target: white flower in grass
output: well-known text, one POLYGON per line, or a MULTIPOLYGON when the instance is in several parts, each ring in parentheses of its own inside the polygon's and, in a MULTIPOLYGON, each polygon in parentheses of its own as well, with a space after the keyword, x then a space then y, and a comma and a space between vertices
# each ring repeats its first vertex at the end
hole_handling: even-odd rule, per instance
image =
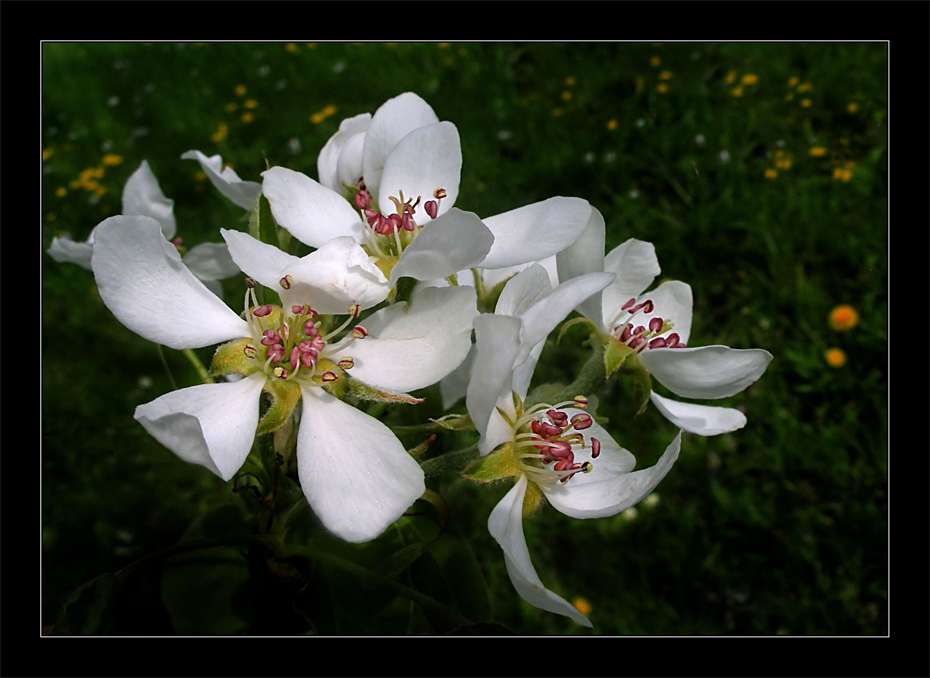
POLYGON ((430 107, 416 95, 408 92, 386 102, 370 118, 365 114, 343 121, 339 131, 325 146, 319 157, 320 183, 296 171, 276 167, 264 172, 262 188, 276 221, 301 242, 317 248, 336 237, 349 236, 361 245, 391 285, 404 276, 421 280, 447 277, 484 259, 491 247, 494 237, 475 215, 452 208, 458 194, 462 159, 458 130, 451 122, 440 122, 430 107))
MULTIPOLYGON (((164 237, 180 246, 181 240, 175 238, 177 228, 173 210, 174 201, 165 197, 147 161, 142 161, 139 167, 125 183, 122 195, 122 214, 128 216, 137 215, 153 218, 159 223, 164 237)), ((219 280, 239 274, 239 270, 230 257, 225 243, 201 243, 182 254, 182 262, 217 295, 221 293, 219 280)), ((91 271, 91 260, 96 229, 93 229, 85 242, 76 242, 67 237, 53 239, 48 252, 53 259, 59 262, 74 263, 91 271)))
POLYGON ((217 350, 212 367, 213 374, 239 373, 243 378, 234 382, 198 385, 169 393, 136 408, 135 418, 157 439, 184 460, 204 466, 225 480, 232 479, 247 457, 257 433, 266 433, 283 424, 300 401, 301 409, 296 451, 299 480, 310 504, 327 528, 349 542, 373 540, 424 492, 423 472, 386 425, 331 395, 356 386, 390 400, 413 401, 402 392, 428 386, 456 367, 469 349, 472 321, 476 313, 474 292, 466 288, 414 296, 410 302, 377 312, 358 326, 358 314, 383 298, 375 269, 353 239, 337 238, 304 258, 293 257, 238 232, 222 232, 238 265, 257 279, 279 291, 283 306, 257 305, 251 289, 246 292, 244 315, 239 316, 208 290, 182 264, 176 251, 165 241, 156 222, 144 217, 114 217, 99 224, 92 262, 101 298, 123 324, 147 339, 176 349, 197 348, 224 342, 217 350), (272 407, 259 421, 260 396, 264 389, 273 397, 272 407))
POLYGON ((479 449, 483 457, 465 471, 474 480, 489 481, 505 477, 515 477, 517 482, 490 514, 489 529, 504 551, 506 566, 513 585, 524 600, 541 609, 567 616, 588 627, 591 622, 567 601, 544 587, 532 564, 523 531, 523 520, 539 506, 543 497, 559 511, 576 519, 613 516, 645 498, 668 472, 680 451, 680 432, 655 466, 634 473, 635 459, 584 411, 588 400, 581 394, 569 401, 524 408, 524 400, 538 353, 535 349, 571 309, 606 286, 612 278, 611 274, 593 273, 572 279, 552 291, 545 270, 533 265, 506 284, 494 314, 484 314, 475 319, 477 355, 467 395, 468 411, 481 437, 479 449))
MULTIPOLYGON (((644 292, 661 270, 652 243, 630 239, 611 251, 606 257, 592 256, 597 250, 604 252, 603 220, 590 228, 572 245, 557 256, 559 277, 564 279, 598 270, 616 273, 616 278, 603 292, 587 299, 577 310, 589 319, 605 337, 609 359, 634 370, 640 367, 678 396, 699 399, 719 399, 741 392, 761 377, 773 356, 763 349, 734 349, 720 345, 689 347, 692 318, 692 294, 690 286, 680 281, 666 281, 650 292, 644 292)), ((710 436, 737 430, 746 424, 746 418, 740 410, 675 401, 650 391, 649 397, 661 413, 678 427, 696 434, 710 436)))
POLYGON ((182 154, 181 158, 197 160, 206 175, 218 191, 225 197, 242 209, 251 210, 261 192, 261 184, 257 182, 242 180, 232 168, 224 165, 220 154, 208 157, 199 151, 192 150, 182 154))

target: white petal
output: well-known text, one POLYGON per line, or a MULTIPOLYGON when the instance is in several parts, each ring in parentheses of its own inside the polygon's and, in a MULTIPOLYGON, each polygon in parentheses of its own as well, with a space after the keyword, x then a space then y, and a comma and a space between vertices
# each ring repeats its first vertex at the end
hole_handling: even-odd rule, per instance
POLYGON ((48 253, 55 261, 62 263, 72 263, 77 264, 91 271, 91 260, 93 249, 93 245, 88 242, 75 242, 69 237, 57 237, 52 240, 48 253))
MULTIPOLYGON (((593 206, 586 227, 574 242, 556 255, 557 275, 558 280, 564 282, 587 273, 603 271, 605 243, 605 223, 603 215, 593 206)), ((595 293, 579 304, 576 310, 600 327, 602 323, 602 304, 601 293, 595 293)))
POLYGON ((652 301, 654 306, 653 311, 647 313, 641 312, 635 316, 634 324, 647 327, 652 317, 658 317, 672 322, 672 328, 662 336, 667 336, 671 333, 678 333, 680 343, 687 343, 690 337, 693 309, 693 299, 691 287, 682 281, 666 281, 654 290, 640 295, 637 300, 639 304, 647 299, 652 301))
POLYGON ((156 178, 147 162, 143 160, 140 166, 130 177, 124 186, 122 197, 122 215, 130 215, 148 216, 159 222, 166 239, 172 240, 176 232, 176 222, 173 213, 174 201, 167 198, 163 194, 156 178))
POLYGON ((488 526, 491 534, 503 549, 508 574, 519 595, 530 604, 540 609, 570 617, 575 621, 587 627, 592 627, 592 623, 572 605, 544 587, 532 564, 524 536, 522 510, 528 480, 522 475, 518 481, 493 510, 489 518, 488 526))
POLYGON ((440 201, 438 214, 442 215, 454 205, 459 191, 462 157, 459 135, 455 125, 449 122, 441 122, 413 130, 399 141, 386 159, 377 194, 379 208, 385 215, 396 211, 389 197, 399 198, 402 190, 404 200, 421 198, 420 206, 417 210, 415 218, 419 226, 428 223, 430 219, 423 207, 426 201, 432 200, 434 191, 439 188, 445 189, 448 196, 440 201))
POLYGON ((740 392, 759 379, 772 359, 771 353, 762 349, 739 350, 717 345, 694 348, 653 349, 644 351, 639 357, 640 362, 657 380, 679 396, 698 399, 716 399, 730 396, 740 392))
POLYGON ((468 354, 460 366, 454 370, 440 381, 440 390, 443 403, 443 409, 447 410, 453 407, 461 398, 465 397, 468 384, 469 384, 476 354, 476 349, 474 344, 472 344, 468 354))
POLYGON ((474 318, 478 315, 475 289, 468 287, 433 288, 426 288, 414 295, 409 303, 395 303, 375 313, 362 324, 368 330, 368 336, 352 343, 344 352, 355 361, 350 373, 353 378, 380 389, 397 393, 423 388, 437 382, 459 366, 472 348, 471 335, 474 318))
POLYGON ((689 432, 704 436, 712 436, 733 431, 742 428, 747 422, 745 415, 736 409, 685 403, 662 397, 652 391, 651 399, 661 413, 676 426, 689 432))
POLYGON ((354 543, 366 542, 378 536, 390 525, 401 517, 406 509, 425 492, 424 473, 389 428, 376 419, 338 400, 321 389, 302 387, 303 406, 297 441, 298 472, 301 486, 312 508, 327 528, 341 538, 354 543))
POLYGON ((177 349, 198 348, 249 335, 248 325, 195 277, 183 264, 175 247, 166 241, 157 220, 142 216, 116 216, 106 220, 96 227, 92 264, 100 296, 121 323, 144 338, 177 349))
MULTIPOLYGON (((478 268, 485 289, 489 290, 500 283, 506 281, 527 268, 535 264, 543 267, 548 274, 551 288, 557 287, 559 283, 559 277, 557 271, 556 257, 553 255, 535 262, 530 262, 502 268, 490 269, 478 268)), ((473 275, 470 270, 459 274, 459 285, 464 278, 468 284, 473 285, 473 275)))
POLYGON ((498 410, 506 412, 513 422, 516 417, 512 397, 509 393, 506 395, 502 395, 498 400, 495 408, 492 412, 485 429, 481 434, 478 447, 481 456, 485 456, 491 452, 500 445, 507 442, 514 442, 514 431, 512 425, 507 422, 498 410))
POLYGON ((198 278, 203 281, 212 280, 221 280, 239 274, 240 270, 230 255, 227 243, 202 243, 192 248, 182 256, 182 261, 194 274, 198 278))
MULTIPOLYGON (((350 139, 359 135, 364 135, 368 128, 372 117, 368 112, 353 117, 344 119, 340 124, 339 130, 329 139, 318 156, 317 167, 320 184, 338 193, 342 193, 342 187, 338 177, 338 167, 343 150, 350 139)), ((357 172, 352 181, 356 181, 362 173, 361 157, 359 154, 357 172)))
POLYGON ((199 151, 192 150, 182 154, 181 159, 193 159, 199 162, 203 170, 212 183, 222 195, 241 208, 249 210, 253 207, 262 190, 262 185, 256 182, 242 180, 232 168, 223 166, 222 157, 218 155, 207 157, 199 151))
POLYGON ((261 390, 266 380, 265 374, 257 373, 238 381, 214 384, 202 384, 169 393, 136 408, 134 418, 142 424, 149 433, 183 460, 206 467, 224 480, 232 478, 244 462, 252 446, 258 422, 261 390))
POLYGON ((241 231, 221 229, 220 233, 226 241, 229 253, 235 265, 247 275, 270 289, 278 290, 284 269, 300 261, 298 257, 288 254, 274 246, 264 243, 241 231))
POLYGON ((586 442, 595 436, 601 443, 601 455, 596 459, 590 459, 590 448, 575 455, 575 463, 592 462, 593 470, 589 473, 578 473, 556 488, 543 490, 550 503, 559 511, 574 518, 596 518, 612 516, 634 505, 651 493, 668 472, 679 456, 682 435, 680 431, 654 467, 630 473, 627 452, 618 447, 605 432, 600 433, 594 425, 583 432, 586 442))
POLYGON ((500 396, 510 397, 515 360, 520 350, 521 321, 516 318, 491 314, 480 314, 474 321, 476 340, 476 354, 475 363, 466 396, 466 405, 477 431, 482 435, 486 432, 489 420, 500 396))
POLYGON ((454 209, 426 224, 410 245, 404 251, 391 272, 391 281, 395 282, 402 276, 423 280, 446 277, 461 270, 474 266, 484 258, 493 244, 493 235, 475 214, 454 209))
POLYGON ((495 314, 519 317, 528 311, 535 304, 550 295, 553 289, 548 274, 542 266, 534 264, 524 269, 506 284, 499 297, 495 309, 495 314))
POLYGON ((540 356, 546 342, 544 338, 536 344, 530 351, 525 361, 515 367, 513 379, 513 391, 523 400, 525 400, 530 385, 540 356))
MULTIPOLYGON (((366 186, 371 194, 377 196, 381 182, 381 174, 389 155, 402 138, 415 129, 440 122, 433 109, 421 98, 412 92, 406 92, 385 102, 375 113, 367 130, 363 159, 363 174, 366 186)), ((386 205, 380 204, 381 209, 387 209, 386 205)))
POLYGON ((583 199, 570 197, 554 197, 547 200, 526 206, 482 220, 495 236, 495 242, 485 261, 481 265, 485 268, 499 268, 541 259, 559 253, 574 241, 586 227, 591 213, 591 205, 583 199))
POLYGON ((351 305, 356 304, 365 310, 387 299, 391 285, 357 242, 352 237, 338 237, 325 243, 314 252, 288 265, 281 273, 281 277, 291 275, 294 285, 286 294, 286 305, 308 304, 319 313, 325 315, 347 314, 351 305))
POLYGON ((544 340, 553 329, 578 305, 593 294, 602 290, 613 280, 614 273, 596 272, 574 278, 561 284, 548 296, 535 304, 520 317, 523 321, 522 346, 521 354, 517 358, 518 363, 526 359, 530 351, 539 341, 544 340))
POLYGON ((262 191, 269 202, 275 221, 302 242, 312 247, 320 247, 332 238, 351 235, 356 241, 361 241, 362 216, 345 198, 303 174, 281 167, 273 167, 263 173, 262 191))
POLYGON ((616 315, 624 304, 632 298, 637 298, 652 282, 660 272, 660 268, 653 244, 635 239, 629 239, 610 252, 605 258, 603 270, 616 273, 618 278, 603 292, 604 329, 610 330, 616 315))
POLYGON ((362 156, 364 147, 365 133, 359 133, 348 139, 342 150, 337 164, 336 179, 336 186, 333 190, 349 199, 354 200, 354 191, 349 187, 356 186, 362 176, 362 156))

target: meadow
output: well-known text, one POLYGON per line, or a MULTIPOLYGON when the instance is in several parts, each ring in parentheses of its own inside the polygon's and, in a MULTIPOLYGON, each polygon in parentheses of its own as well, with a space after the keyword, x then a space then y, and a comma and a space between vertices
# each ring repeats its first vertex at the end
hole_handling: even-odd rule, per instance
MULTIPOLYGON (((101 220, 119 213, 122 185, 145 159, 172 200, 184 243, 220 242, 219 228, 246 229, 243 211, 219 195, 184 151, 218 154, 243 178, 258 182, 267 162, 316 176, 317 154, 344 118, 367 112, 406 90, 416 92, 460 132, 464 161, 458 207, 487 217, 556 195, 584 197, 605 216, 608 251, 631 237, 654 243, 664 278, 686 281, 695 293, 691 344, 766 349, 775 356, 763 378, 744 392, 716 403, 744 410, 746 428, 716 437, 685 435, 680 459, 649 501, 609 519, 573 520, 547 507, 524 525, 539 578, 552 590, 590 612, 593 632, 521 601, 507 577, 501 550, 487 531, 487 516, 510 485, 476 486, 452 473, 430 479, 429 486, 444 497, 486 603, 469 605, 478 622, 493 622, 521 634, 882 636, 888 632, 888 325, 887 43, 310 44, 45 43, 43 47, 43 251, 62 233, 82 241, 101 220)), ((200 467, 186 464, 148 435, 131 417, 135 407, 173 389, 198 383, 197 374, 182 353, 150 344, 123 327, 99 299, 91 271, 43 256, 42 625, 56 625, 62 604, 81 584, 176 543, 194 521, 198 531, 232 505, 248 510, 249 498, 200 467)), ((439 633, 447 630, 406 600, 377 591, 378 613, 301 626, 302 615, 268 628, 235 606, 197 616, 176 600, 184 586, 137 594, 155 613, 112 632, 385 634, 394 632, 439 633)), ((598 415, 616 423, 612 435, 646 467, 655 462, 677 430, 652 407, 634 418, 631 383, 616 379, 599 397, 598 415)), ((575 326, 559 341, 551 334, 536 374, 540 379, 568 383, 588 355, 585 331, 575 326)), ((438 387, 431 387, 420 409, 390 416, 389 423, 412 424, 443 415, 438 387)), ((396 580, 422 591, 427 573, 397 567, 396 580)), ((473 434, 443 435, 435 452, 468 445, 473 434)), ((226 301, 237 309, 243 280, 224 280, 226 301)))

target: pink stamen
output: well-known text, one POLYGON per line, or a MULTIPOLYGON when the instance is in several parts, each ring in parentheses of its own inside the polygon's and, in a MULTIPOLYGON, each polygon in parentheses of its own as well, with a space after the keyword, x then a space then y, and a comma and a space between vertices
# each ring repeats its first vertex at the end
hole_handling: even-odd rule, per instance
POLYGON ((257 317, 264 317, 270 314, 273 309, 272 305, 263 305, 253 310, 253 315, 257 317))
POLYGON ((553 409, 549 409, 546 413, 554 423, 558 425, 563 427, 567 425, 568 421, 568 416, 563 412, 553 409))
POLYGON ((636 300, 635 298, 632 298, 624 304, 621 308, 621 310, 625 311, 629 309, 634 305, 636 300))
POLYGON ((424 208, 427 213, 431 219, 436 219, 438 212, 438 202, 430 200, 424 204, 424 208))
POLYGON ((649 329, 653 332, 660 332, 662 327, 664 323, 663 318, 655 317, 650 320, 649 325, 649 329))
POLYGON ((368 332, 362 325, 357 325, 351 332, 351 336, 357 339, 361 339, 368 336, 368 332))
POLYGON ((665 338, 660 337, 656 337, 648 342, 648 349, 659 348, 665 348, 667 343, 665 338))
POLYGON ((269 329, 263 332, 264 337, 261 341, 262 344, 266 346, 271 346, 277 343, 279 338, 277 332, 269 329))
POLYGON ((666 338, 666 342, 665 347, 670 348, 674 348, 678 346, 680 341, 680 336, 676 333, 670 333, 666 338))
POLYGON ((592 450, 591 454, 592 458, 597 458, 600 453, 601 445, 598 439, 595 438, 591 438, 592 450))
POLYGON ((590 401, 583 395, 578 395, 573 399, 577 407, 581 409, 585 409, 590 401))
POLYGON ((443 188, 437 188, 433 194, 434 197, 440 200, 447 197, 447 191, 443 188))
POLYGON ((355 201, 357 208, 361 210, 370 207, 370 200, 367 191, 363 189, 358 192, 355 196, 355 201))
POLYGON ((576 430, 583 430, 590 427, 593 423, 591 416, 585 413, 581 413, 571 417, 571 422, 576 430))
POLYGON ((284 347, 280 344, 275 344, 269 347, 267 353, 270 358, 271 362, 279 362, 284 358, 285 352, 284 347))

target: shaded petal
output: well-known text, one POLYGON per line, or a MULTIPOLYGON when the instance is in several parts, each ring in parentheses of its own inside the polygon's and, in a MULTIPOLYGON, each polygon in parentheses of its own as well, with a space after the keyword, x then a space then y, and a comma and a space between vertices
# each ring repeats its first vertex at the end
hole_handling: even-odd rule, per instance
POLYGON ((742 428, 747 422, 745 415, 736 409, 685 403, 662 397, 652 391, 651 399, 661 413, 676 426, 689 432, 704 436, 712 436, 733 431, 742 428))
POLYGON ((220 233, 226 241, 229 254, 235 265, 247 275, 270 289, 277 290, 285 268, 298 262, 299 258, 284 252, 275 246, 263 243, 245 232, 221 229, 220 233))
POLYGON ((176 222, 173 213, 174 201, 165 197, 152 170, 144 159, 139 167, 129 178, 124 186, 122 194, 122 215, 129 215, 148 216, 159 222, 166 239, 170 240, 174 238, 176 231, 176 222))
POLYGON ((303 406, 297 441, 298 472, 301 486, 313 510, 330 531, 349 542, 359 543, 372 540, 402 516, 405 510, 425 492, 424 473, 389 428, 379 421, 318 388, 301 386, 303 406))
POLYGON ((52 257, 52 259, 60 263, 73 263, 92 271, 91 263, 91 259, 93 251, 93 245, 89 242, 75 242, 69 237, 65 236, 60 238, 53 238, 47 253, 52 257))
POLYGON ((428 386, 438 381, 460 366, 472 347, 471 338, 473 322, 478 314, 475 289, 467 287, 431 288, 415 293, 409 303, 396 303, 378 311, 363 322, 369 336, 353 343, 345 352, 354 359, 351 377, 380 389, 395 392, 405 392, 428 386))
POLYGON ((96 227, 92 264, 100 296, 121 323, 147 340, 177 349, 198 348, 250 335, 248 324, 203 285, 183 263, 175 247, 166 241, 157 220, 142 216, 116 216, 106 220, 96 227))
POLYGON ((182 257, 182 261, 194 274, 198 278, 203 281, 212 280, 221 280, 239 274, 240 270, 232 258, 226 243, 202 243, 188 250, 182 257))
POLYGON ((670 331, 679 334, 681 344, 689 342, 693 313, 693 298, 692 291, 689 285, 680 281, 666 281, 654 290, 641 295, 638 299, 639 303, 649 298, 654 304, 653 312, 647 313, 642 312, 636 315, 635 324, 647 326, 651 318, 656 317, 671 321, 673 325, 670 331))
POLYGON ((640 362, 657 380, 679 396, 700 399, 715 399, 730 396, 742 391, 761 377, 773 356, 763 349, 740 350, 716 345, 696 348, 653 349, 645 351, 639 355, 640 362))
POLYGON ((193 159, 199 162, 203 170, 212 183, 222 195, 241 208, 249 210, 253 207, 262 190, 262 185, 257 182, 242 180, 232 168, 223 166, 222 157, 218 155, 207 157, 199 151, 192 150, 182 154, 181 159, 193 159))
POLYGON ((363 156, 363 174, 366 185, 371 195, 378 196, 382 172, 389 155, 398 143, 408 134, 415 129, 440 122, 432 108, 419 96, 411 92, 406 92, 385 102, 375 113, 367 132, 363 156))
POLYGON ((498 299, 495 309, 495 314, 519 317, 525 313, 537 303, 551 294, 553 289, 547 272, 541 265, 533 264, 528 266, 520 272, 505 285, 498 299))
POLYGON ((545 338, 534 346, 530 351, 525 361, 514 368, 513 385, 513 391, 523 400, 525 400, 537 364, 542 351, 546 343, 545 338))
MULTIPOLYGON (((372 117, 370 113, 364 113, 342 120, 339 129, 327 142, 319 154, 317 164, 319 183, 333 191, 341 194, 343 189, 342 182, 339 177, 338 168, 341 162, 343 151, 350 139, 362 135, 360 142, 364 142, 364 134, 370 125, 372 117)), ((361 146, 359 144, 356 174, 350 183, 355 181, 362 175, 361 146)), ((350 170, 347 165, 346 170, 350 170)))
POLYGON ((362 223, 360 213, 342 196, 301 173, 281 167, 274 167, 262 173, 262 190, 269 203, 275 221, 302 242, 312 247, 320 247, 331 239, 348 235, 360 243, 362 223))
POLYGON ((223 383, 198 385, 169 393, 136 408, 134 416, 154 438, 185 461, 206 467, 225 481, 231 479, 243 464, 252 446, 258 422, 260 396, 267 377, 262 373, 256 373, 244 379, 223 383))
POLYGON ((602 290, 614 279, 614 273, 596 272, 574 278, 561 284, 548 296, 535 304, 520 317, 523 321, 522 344, 521 354, 517 358, 518 363, 524 361, 532 348, 540 341, 544 340, 553 329, 579 304, 593 294, 602 290))
POLYGON ((489 518, 488 527, 491 534, 503 549, 507 571, 513 585, 521 597, 533 606, 543 610, 566 616, 587 627, 592 627, 592 623, 572 605, 544 587, 532 564, 524 536, 522 511, 528 481, 524 475, 517 482, 493 510, 489 518))
POLYGON ((622 306, 630 299, 639 297, 649 286, 660 272, 660 268, 653 244, 635 239, 629 239, 610 252, 605 258, 603 270, 616 273, 618 278, 603 292, 603 329, 609 330, 622 306))
POLYGON ((449 122, 441 122, 416 129, 401 139, 387 157, 377 194, 379 208, 385 215, 395 211, 390 196, 399 198, 401 190, 405 200, 421 197, 420 207, 416 211, 415 219, 419 225, 427 224, 430 220, 423 207, 426 201, 433 199, 433 192, 438 188, 444 188, 448 196, 440 201, 438 214, 442 215, 454 205, 459 191, 462 157, 459 135, 455 125, 449 122))
POLYGON ((587 442, 593 436, 601 442, 601 455, 596 459, 590 460, 590 449, 582 450, 580 454, 575 454, 576 463, 591 461, 593 469, 589 474, 578 473, 565 483, 554 489, 543 489, 547 499, 558 511, 575 518, 595 518, 612 516, 634 505, 651 493, 668 472, 678 457, 681 444, 681 430, 656 464, 648 469, 632 472, 628 471, 628 452, 619 448, 605 432, 601 433, 594 426, 582 432, 587 442))
POLYGON ((308 304, 320 314, 329 315, 346 314, 354 303, 365 309, 370 308, 387 298, 391 285, 357 242, 352 237, 338 237, 325 243, 314 252, 289 264, 281 273, 281 278, 289 274, 293 280, 293 287, 286 292, 286 306, 297 304, 308 304))
POLYGON ((354 200, 355 191, 348 187, 356 186, 362 177, 362 155, 364 146, 365 134, 360 132, 349 139, 342 150, 337 166, 336 181, 336 186, 333 190, 349 199, 354 200))
POLYGON ((500 268, 542 259, 560 252, 573 242, 586 227, 591 213, 591 206, 586 200, 570 197, 555 197, 484 219, 484 223, 495 236, 494 244, 481 266, 485 268, 500 268))
MULTIPOLYGON (((556 255, 557 275, 559 281, 563 282, 591 272, 600 272, 604 270, 605 231, 605 222, 601 213, 592 206, 591 213, 585 228, 574 242, 556 255)), ((582 302, 576 309, 602 329, 602 293, 598 292, 592 295, 582 302)))
POLYGON ((512 397, 509 393, 500 397, 497 402, 496 407, 492 412, 485 431, 483 431, 479 441, 479 454, 484 457, 500 445, 507 442, 514 442, 514 433, 512 425, 507 422, 497 409, 506 412, 513 422, 516 417, 512 397))
MULTIPOLYGON (((550 289, 558 286, 559 280, 555 255, 537 261, 506 267, 494 269, 479 269, 482 281, 486 289, 490 289, 500 283, 509 279, 529 267, 535 264, 543 267, 548 272, 550 283, 550 289)), ((467 277, 459 274, 459 285, 464 278, 467 284, 474 285, 472 271, 466 271, 467 277)))
POLYGON ((391 272, 392 283, 404 276, 422 280, 447 277, 461 270, 474 266, 484 258, 493 244, 493 235, 475 214, 454 209, 428 223, 404 251, 391 272))
POLYGON ((476 358, 466 396, 466 403, 468 411, 477 431, 484 436, 488 428, 488 423, 500 397, 510 397, 515 360, 520 350, 521 321, 517 318, 492 314, 481 314, 475 318, 474 323, 476 338, 476 358))
POLYGON ((476 354, 476 349, 473 343, 468 353, 459 367, 454 370, 440 381, 440 390, 443 403, 443 409, 447 410, 454 406, 461 398, 465 397, 468 385, 469 384, 476 354))

